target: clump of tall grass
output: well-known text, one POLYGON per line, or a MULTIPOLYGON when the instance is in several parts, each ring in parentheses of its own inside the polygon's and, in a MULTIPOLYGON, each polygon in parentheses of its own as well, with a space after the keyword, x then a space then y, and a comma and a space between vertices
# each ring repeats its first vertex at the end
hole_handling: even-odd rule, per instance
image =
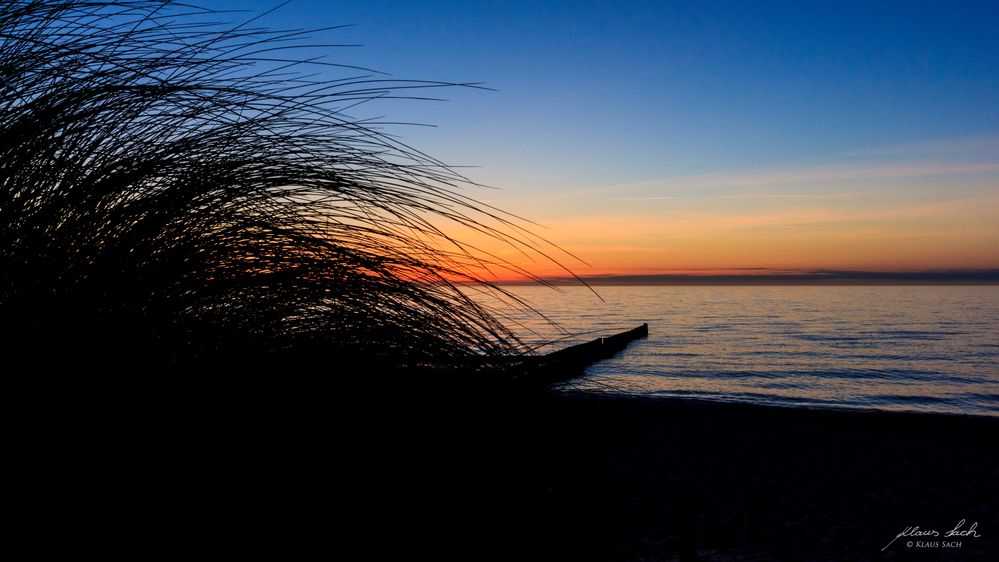
POLYGON ((476 202, 459 190, 467 181, 452 169, 348 113, 353 105, 448 84, 389 80, 358 69, 293 58, 305 33, 256 27, 254 20, 233 27, 214 23, 211 11, 165 1, 0 0, 0 337, 12 354, 41 346, 51 350, 35 358, 40 362, 169 365, 216 363, 231 366, 298 363, 412 365, 441 358, 520 355, 528 351, 508 329, 462 289, 461 282, 482 282, 488 268, 517 268, 451 239, 442 223, 486 233, 525 252, 547 255, 518 219, 476 202), (326 77, 318 80, 307 73, 308 65, 320 65, 326 77))

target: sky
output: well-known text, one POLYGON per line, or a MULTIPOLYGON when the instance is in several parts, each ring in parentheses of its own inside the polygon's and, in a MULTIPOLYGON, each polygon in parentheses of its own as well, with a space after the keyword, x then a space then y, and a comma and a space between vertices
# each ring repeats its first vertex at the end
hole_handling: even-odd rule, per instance
MULTIPOLYGON (((535 231, 583 260, 560 254, 560 260, 582 275, 751 270, 922 270, 999 269, 999 2, 438 2, 328 1, 295 0, 263 18, 265 25, 298 28, 350 25, 315 36, 325 42, 359 45, 328 50, 331 62, 369 67, 399 78, 481 83, 492 89, 451 88, 432 93, 448 101, 384 101, 356 108, 357 115, 430 125, 392 127, 406 143, 461 169, 471 180, 498 188, 469 191, 469 195, 538 223, 535 231)), ((555 266, 465 233, 485 249, 541 274, 557 273, 555 266)), ((205 6, 263 11, 280 2, 214 0, 205 6)))

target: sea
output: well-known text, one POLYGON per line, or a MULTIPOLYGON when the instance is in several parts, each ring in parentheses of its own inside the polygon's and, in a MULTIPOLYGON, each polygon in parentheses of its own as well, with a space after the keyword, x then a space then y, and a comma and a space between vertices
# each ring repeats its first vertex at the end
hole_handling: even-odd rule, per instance
POLYGON ((863 409, 999 416, 999 286, 636 286, 566 287, 514 286, 504 287, 546 317, 525 313, 516 306, 489 301, 523 341, 544 352, 606 336, 647 323, 650 335, 612 358, 594 364, 569 386, 574 391, 667 397, 812 408, 863 409))

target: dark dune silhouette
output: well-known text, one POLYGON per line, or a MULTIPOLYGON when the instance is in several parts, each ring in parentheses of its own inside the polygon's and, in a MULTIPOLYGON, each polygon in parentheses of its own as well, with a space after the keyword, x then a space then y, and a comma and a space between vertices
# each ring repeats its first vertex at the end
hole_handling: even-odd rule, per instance
POLYGON ((545 261, 552 246, 525 229, 522 220, 474 201, 459 190, 470 182, 443 164, 348 113, 356 104, 463 84, 382 79, 371 71, 294 58, 305 32, 213 23, 214 13, 181 3, 154 1, 0 0, 0 338, 5 360, 19 368, 33 391, 21 394, 32 433, 25 456, 38 459, 41 503, 73 516, 55 532, 101 549, 191 551, 195 542, 233 551, 285 553, 302 544, 328 552, 405 553, 408 540, 422 540, 423 550, 444 543, 483 547, 488 537, 516 528, 504 551, 548 535, 551 526, 523 515, 545 504, 543 463, 534 455, 524 404, 534 396, 496 384, 512 361, 532 352, 469 293, 484 290, 515 300, 483 277, 489 270, 529 273, 449 237, 441 223, 474 229, 545 261), (434 537, 435 520, 454 525, 481 517, 483 536, 434 537), (317 81, 308 74, 316 64, 341 77, 317 81), (475 369, 440 369, 472 359, 475 369), (336 510, 341 522, 334 534, 329 513, 336 510))

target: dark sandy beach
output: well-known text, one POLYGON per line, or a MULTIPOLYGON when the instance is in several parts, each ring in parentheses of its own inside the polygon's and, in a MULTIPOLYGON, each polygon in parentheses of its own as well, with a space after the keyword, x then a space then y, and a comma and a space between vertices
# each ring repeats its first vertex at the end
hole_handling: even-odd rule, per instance
MULTIPOLYGON (((76 468, 57 473, 81 478, 67 485, 81 516, 141 551, 239 553, 296 557, 317 553, 350 560, 828 560, 993 560, 999 546, 997 470, 992 453, 999 430, 998 419, 953 416, 824 411, 578 394, 511 397, 472 392, 443 399, 426 391, 372 393, 320 392, 314 385, 261 387, 248 393, 246 383, 198 399, 186 394, 150 410, 148 401, 130 412, 115 410, 100 427, 89 426, 66 456, 76 468), (936 547, 906 547, 907 537, 881 550, 910 525, 942 535, 925 539, 936 547), (961 546, 943 547, 943 535, 963 519, 981 536, 947 539, 961 546)), ((108 535, 87 535, 105 545, 108 535)))
POLYGON ((339 440, 340 450, 353 460, 331 485, 341 491, 340 508, 359 517, 350 536, 378 546, 369 559, 404 559, 420 553, 463 560, 836 560, 921 559, 988 560, 999 551, 999 498, 993 450, 999 432, 999 418, 812 410, 673 400, 574 394, 512 399, 482 392, 443 403, 415 392, 389 401, 390 423, 378 426, 376 410, 353 422, 355 441, 339 440), (882 551, 905 527, 936 530, 941 536, 925 538, 939 546, 907 547, 903 538, 882 551), (977 522, 976 537, 949 538, 961 546, 943 547, 944 536, 964 518, 964 531, 977 522))
POLYGON ((632 398, 601 398, 577 395, 555 401, 553 407, 567 422, 560 449, 562 494, 579 497, 586 533, 607 560, 739 559, 758 560, 994 559, 999 551, 999 499, 993 451, 999 431, 999 420, 938 415, 822 411, 632 398), (941 536, 901 538, 882 552, 882 548, 908 526, 937 530, 941 536), (979 538, 943 536, 964 518, 966 530, 976 521, 979 538), (916 541, 940 545, 919 548, 916 541), (943 541, 961 544, 945 548, 943 541))

